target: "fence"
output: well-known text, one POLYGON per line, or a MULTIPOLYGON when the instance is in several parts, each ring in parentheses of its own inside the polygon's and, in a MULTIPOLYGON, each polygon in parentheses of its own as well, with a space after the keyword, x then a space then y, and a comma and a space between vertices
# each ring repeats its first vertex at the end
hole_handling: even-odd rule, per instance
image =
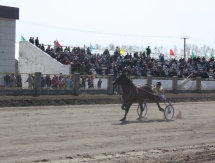
MULTIPOLYGON (((56 74, 41 74, 41 72, 36 72, 33 74, 5 74, 0 80, 4 80, 4 84, 0 88, 0 95, 31 95, 35 96, 44 95, 68 95, 91 94, 107 94, 122 93, 121 87, 115 87, 112 83, 114 79, 114 75, 112 74, 98 78, 94 75, 80 75, 78 72, 72 75, 56 74)), ((140 86, 146 84, 154 86, 156 82, 161 81, 162 85, 167 92, 172 93, 180 93, 193 92, 198 93, 207 92, 211 92, 215 91, 215 86, 214 81, 207 80, 209 81, 202 80, 199 76, 195 79, 186 78, 184 79, 178 79, 177 75, 172 78, 167 79, 155 78, 149 75, 149 76, 137 79, 131 79, 135 85, 140 86)))

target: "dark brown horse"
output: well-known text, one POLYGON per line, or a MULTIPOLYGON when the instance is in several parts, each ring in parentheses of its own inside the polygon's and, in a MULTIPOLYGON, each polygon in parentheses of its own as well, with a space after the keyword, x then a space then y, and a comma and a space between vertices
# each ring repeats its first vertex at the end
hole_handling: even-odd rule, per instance
POLYGON ((164 112, 164 109, 160 107, 159 102, 159 97, 153 94, 153 92, 151 88, 151 86, 145 85, 141 87, 137 88, 129 78, 127 78, 125 74, 122 74, 116 78, 113 82, 114 85, 121 85, 123 92, 122 96, 123 102, 122 106, 121 107, 124 111, 125 109, 125 114, 123 118, 119 121, 125 121, 126 119, 127 114, 132 104, 132 103, 136 102, 139 103, 141 109, 141 113, 139 116, 138 120, 141 120, 142 116, 143 108, 143 102, 148 99, 149 100, 155 102, 156 102, 157 105, 160 111, 164 112))

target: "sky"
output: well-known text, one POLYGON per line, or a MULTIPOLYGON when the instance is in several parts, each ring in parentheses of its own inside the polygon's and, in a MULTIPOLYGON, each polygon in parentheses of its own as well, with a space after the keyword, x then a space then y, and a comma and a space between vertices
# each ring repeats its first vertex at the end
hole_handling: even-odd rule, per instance
POLYGON ((189 37, 186 41, 187 44, 196 45, 200 47, 206 45, 215 48, 215 13, 214 8, 215 4, 215 0, 60 0, 39 0, 35 1, 31 0, 0 0, 0 5, 15 7, 19 8, 19 20, 16 21, 16 42, 21 41, 21 34, 27 41, 31 37, 38 37, 41 43, 53 45, 54 40, 58 40, 60 44, 67 46, 78 46, 99 44, 102 46, 107 46, 112 43, 117 46, 126 45, 149 46, 152 48, 156 46, 170 49, 177 45, 177 49, 182 49, 184 45, 184 41, 181 37, 189 37))

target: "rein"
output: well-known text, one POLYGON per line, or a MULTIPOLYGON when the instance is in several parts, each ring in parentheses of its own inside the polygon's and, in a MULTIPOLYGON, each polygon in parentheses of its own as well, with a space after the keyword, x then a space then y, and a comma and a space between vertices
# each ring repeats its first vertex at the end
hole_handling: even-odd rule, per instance
POLYGON ((140 87, 138 88, 156 97, 160 97, 159 96, 152 93, 140 87))

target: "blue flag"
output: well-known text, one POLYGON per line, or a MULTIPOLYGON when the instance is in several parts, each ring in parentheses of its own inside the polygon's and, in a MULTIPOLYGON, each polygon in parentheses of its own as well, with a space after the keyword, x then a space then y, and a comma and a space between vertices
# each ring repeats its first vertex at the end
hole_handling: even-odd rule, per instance
POLYGON ((95 49, 90 43, 90 49, 91 51, 95 50, 95 49))

